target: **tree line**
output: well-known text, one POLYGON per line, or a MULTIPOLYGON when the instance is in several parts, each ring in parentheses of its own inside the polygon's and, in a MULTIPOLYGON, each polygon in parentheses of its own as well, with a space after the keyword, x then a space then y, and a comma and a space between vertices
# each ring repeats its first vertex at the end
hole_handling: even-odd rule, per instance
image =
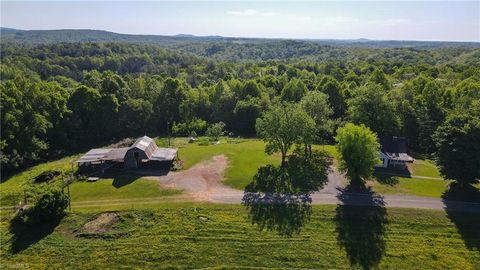
MULTIPOLYGON (((411 150, 421 153, 431 154, 439 150, 434 135, 442 124, 453 122, 456 115, 465 115, 478 120, 480 103, 480 68, 468 58, 457 58, 453 61, 439 61, 444 57, 450 59, 451 50, 424 51, 403 57, 373 59, 356 57, 360 54, 368 55, 373 49, 354 49, 339 61, 291 58, 263 61, 223 61, 208 56, 198 57, 188 53, 165 49, 157 46, 114 43, 63 43, 30 47, 7 45, 1 47, 1 156, 2 172, 8 172, 69 152, 100 145, 126 137, 140 136, 146 134, 159 135, 174 131, 177 136, 186 136, 192 133, 202 135, 211 124, 222 122, 230 135, 255 136, 257 119, 271 109, 296 111, 294 107, 299 107, 314 121, 309 124, 314 131, 309 141, 326 143, 334 141, 335 131, 347 122, 363 124, 380 136, 406 136, 411 150), (428 54, 436 56, 424 63, 428 54)), ((397 53, 397 49, 383 49, 381 53, 388 55, 397 53)), ((251 46, 252 52, 264 48, 251 46)), ((237 56, 242 57, 243 49, 237 56)))

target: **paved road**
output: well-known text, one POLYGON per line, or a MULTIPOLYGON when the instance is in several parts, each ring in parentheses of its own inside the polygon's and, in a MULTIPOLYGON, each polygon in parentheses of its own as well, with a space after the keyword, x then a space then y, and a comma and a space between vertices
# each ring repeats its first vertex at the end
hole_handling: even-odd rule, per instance
MULTIPOLYGON (((386 207, 413 208, 430 209, 441 210, 446 209, 448 204, 448 210, 480 213, 480 203, 457 202, 449 201, 444 202, 442 199, 407 195, 379 195, 383 200, 386 207)), ((329 181, 322 190, 311 195, 312 200, 312 204, 336 204, 363 205, 370 205, 374 204, 370 195, 361 193, 343 193, 343 198, 348 198, 340 201, 339 197, 341 188, 344 182, 344 176, 339 173, 333 167, 329 174, 329 181)), ((213 202, 235 204, 241 203, 244 193, 241 191, 230 191, 232 192, 212 193, 209 196, 209 201, 213 202)))
MULTIPOLYGON (((115 200, 104 200, 77 202, 73 202, 73 206, 82 207, 90 207, 111 205, 146 204, 152 204, 164 202, 189 201, 210 202, 232 204, 240 204, 244 195, 243 191, 228 187, 223 184, 223 172, 227 165, 227 160, 225 156, 221 155, 215 157, 210 161, 203 162, 187 170, 162 176, 146 177, 157 181, 164 186, 179 188, 185 190, 184 194, 177 196, 172 196, 156 198, 123 199, 115 200)), ((480 213, 480 203, 454 202, 445 202, 438 198, 432 198, 407 195, 386 195, 359 193, 347 193, 342 191, 345 181, 345 176, 338 172, 334 166, 329 171, 328 178, 329 180, 321 191, 311 194, 312 204, 325 204, 374 205, 380 203, 388 207, 417 208, 441 210, 443 209, 459 211, 477 212, 480 213)))

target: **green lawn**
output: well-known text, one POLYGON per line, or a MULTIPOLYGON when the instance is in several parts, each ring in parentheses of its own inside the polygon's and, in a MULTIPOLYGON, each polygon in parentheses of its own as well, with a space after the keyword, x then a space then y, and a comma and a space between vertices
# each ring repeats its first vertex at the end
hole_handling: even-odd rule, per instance
POLYGON ((382 269, 480 269, 479 234, 471 224, 480 224, 480 215, 471 213, 447 217, 444 211, 435 211, 412 209, 388 209, 384 212, 363 207, 314 206, 310 220, 306 221, 299 234, 291 237, 281 236, 275 231, 260 231, 257 225, 252 225, 247 212, 242 206, 224 205, 180 205, 159 206, 156 210, 123 211, 119 220, 110 232, 99 234, 97 238, 88 238, 77 236, 84 224, 97 216, 99 212, 83 211, 70 214, 50 233, 44 233, 30 237, 23 235, 14 242, 18 253, 11 254, 11 235, 8 231, 8 218, 3 216, 0 227, 1 236, 0 243, 0 267, 4 269, 19 266, 35 269, 53 268, 74 269, 115 269, 122 268, 159 269, 163 268, 188 269, 200 268, 219 269, 301 268, 316 269, 360 269, 360 265, 382 269))
POLYGON ((2 183, 0 183, 0 198, 1 205, 10 204, 20 201, 23 196, 25 190, 41 190, 46 188, 50 185, 54 185, 58 184, 69 175, 71 167, 70 164, 70 160, 76 160, 81 155, 73 155, 55 161, 47 162, 34 166, 7 179, 6 181, 2 179, 2 183), (62 175, 58 176, 51 183, 33 184, 34 178, 43 172, 50 170, 56 170, 62 172, 62 175))
POLYGON ((229 161, 229 164, 225 172, 225 183, 235 188, 242 189, 251 181, 253 176, 257 171, 260 166, 271 164, 280 164, 280 155, 268 155, 264 152, 265 144, 259 140, 247 139, 243 140, 230 142, 223 139, 219 144, 203 146, 196 144, 191 144, 185 148, 181 148, 179 151, 180 158, 185 161, 185 167, 188 168, 199 162, 210 158, 216 155, 222 154, 226 155, 229 161))
MULTIPOLYGON (((225 154, 229 160, 229 166, 225 172, 226 184, 238 189, 242 189, 251 181, 253 176, 257 171, 259 167, 269 164, 280 164, 280 154, 268 155, 265 152, 265 143, 258 139, 232 139, 230 138, 222 139, 219 144, 201 145, 196 143, 188 144, 184 138, 178 138, 170 142, 174 145, 179 148, 179 156, 184 162, 184 167, 188 168, 202 161, 207 160, 216 155, 225 154)), ((317 145, 313 148, 320 150, 325 150, 335 157, 337 156, 335 147, 330 145, 322 146, 317 145)), ((161 139, 160 144, 164 144, 165 139, 161 139)))
POLYGON ((379 193, 386 194, 401 194, 421 196, 430 197, 440 198, 442 194, 448 186, 449 182, 444 180, 422 179, 415 178, 395 177, 388 177, 387 180, 382 180, 368 182, 370 183, 375 191, 379 193))
POLYGON ((431 177, 442 178, 434 162, 430 160, 422 160, 416 159, 413 163, 409 165, 410 170, 412 175, 422 176, 431 177))
POLYGON ((180 190, 161 188, 157 181, 153 180, 124 176, 124 177, 101 179, 96 182, 90 182, 82 181, 73 183, 70 187, 71 196, 73 205, 74 203, 83 201, 100 200, 130 199, 139 198, 147 198, 167 196, 181 194, 180 190))

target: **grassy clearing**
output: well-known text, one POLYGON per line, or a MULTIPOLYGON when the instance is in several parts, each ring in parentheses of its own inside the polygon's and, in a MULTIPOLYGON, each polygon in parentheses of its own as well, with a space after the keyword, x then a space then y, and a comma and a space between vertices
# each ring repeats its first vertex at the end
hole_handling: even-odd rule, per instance
POLYGON ((472 231, 467 235, 463 222, 479 224, 480 215, 464 214, 462 221, 452 220, 442 211, 403 209, 388 209, 381 224, 367 224, 373 221, 363 217, 368 209, 362 207, 345 211, 343 207, 327 206, 314 206, 312 214, 299 234, 289 238, 272 231, 260 231, 256 225, 252 225, 248 217, 248 213, 242 206, 181 204, 177 206, 160 207, 154 210, 121 211, 119 221, 112 226, 113 232, 100 235, 96 238, 83 238, 77 236, 83 225, 97 217, 99 212, 85 212, 69 214, 54 231, 27 248, 15 254, 11 253, 10 234, 7 230, 8 220, 3 218, 0 227, 1 237, 1 268, 23 264, 30 268, 59 268, 96 269, 130 267, 143 268, 180 268, 184 269, 201 268, 288 268, 343 269, 360 268, 360 263, 350 265, 353 260, 374 268, 377 263, 379 269, 480 269, 480 253, 474 248, 479 246, 478 232, 472 231))
MULTIPOLYGON (((229 166, 225 173, 225 184, 241 190, 251 181, 253 176, 257 171, 259 167, 269 164, 280 164, 280 154, 268 155, 265 152, 265 143, 258 139, 239 139, 225 138, 221 140, 219 144, 201 145, 197 143, 188 144, 185 138, 178 138, 171 141, 171 144, 179 148, 179 156, 184 162, 185 170, 200 162, 212 158, 213 156, 223 154, 227 156, 229 160, 229 166)), ((322 146, 316 145, 315 149, 320 150, 324 150, 330 153, 333 157, 337 156, 335 147, 330 145, 322 146)), ((165 145, 165 138, 157 139, 160 145, 165 145)))
POLYGON ((430 177, 443 178, 440 174, 440 173, 434 162, 430 160, 422 160, 416 159, 413 164, 409 164, 409 168, 412 175, 423 176, 430 177))
POLYGON ((2 179, 2 183, 0 183, 0 198, 1 205, 11 204, 15 201, 22 200, 24 191, 33 189, 40 190, 46 188, 50 185, 54 185, 62 181, 67 177, 71 169, 70 160, 76 160, 81 155, 73 155, 55 161, 47 162, 34 166, 5 180, 2 179), (58 176, 52 181, 48 183, 36 184, 33 183, 35 177, 44 172, 52 170, 56 170, 62 172, 62 174, 58 176))
MULTIPOLYGON (((198 163, 209 159, 214 156, 223 154, 227 156, 229 160, 229 165, 225 173, 225 183, 235 188, 242 189, 250 182, 253 176, 257 171, 259 167, 269 164, 280 164, 280 155, 267 155, 264 151, 265 143, 257 139, 233 139, 229 138, 220 140, 220 143, 216 144, 201 145, 197 143, 188 144, 185 138, 178 138, 172 141, 172 144, 179 149, 178 155, 184 163, 184 169, 187 169, 198 163)), ((165 145, 165 138, 157 139, 160 145, 165 145)))
POLYGON ((161 188, 158 182, 154 180, 145 179, 134 177, 124 176, 113 179, 112 178, 102 179, 96 182, 76 182, 71 185, 70 188, 72 203, 84 201, 99 200, 107 200, 124 199, 160 197, 181 194, 180 190, 161 188))

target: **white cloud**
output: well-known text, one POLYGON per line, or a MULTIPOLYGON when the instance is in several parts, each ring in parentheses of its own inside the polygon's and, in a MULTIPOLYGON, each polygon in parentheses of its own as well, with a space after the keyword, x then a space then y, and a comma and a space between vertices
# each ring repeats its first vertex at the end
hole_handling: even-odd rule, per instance
POLYGON ((364 22, 367 24, 372 25, 385 26, 389 26, 406 25, 411 23, 411 20, 409 19, 397 18, 390 18, 392 19, 378 20, 368 20, 364 22))
POLYGON ((336 16, 334 17, 330 17, 322 18, 320 19, 321 23, 328 25, 338 24, 343 23, 357 23, 360 21, 359 19, 354 17, 340 16, 336 16))
POLYGON ((273 12, 269 12, 271 11, 266 12, 260 11, 253 9, 245 9, 243 10, 233 10, 227 11, 227 14, 235 16, 262 16, 266 17, 273 16, 276 14, 273 12))
POLYGON ((287 14, 286 17, 287 19, 292 21, 303 22, 310 21, 312 18, 309 16, 294 14, 287 14))

